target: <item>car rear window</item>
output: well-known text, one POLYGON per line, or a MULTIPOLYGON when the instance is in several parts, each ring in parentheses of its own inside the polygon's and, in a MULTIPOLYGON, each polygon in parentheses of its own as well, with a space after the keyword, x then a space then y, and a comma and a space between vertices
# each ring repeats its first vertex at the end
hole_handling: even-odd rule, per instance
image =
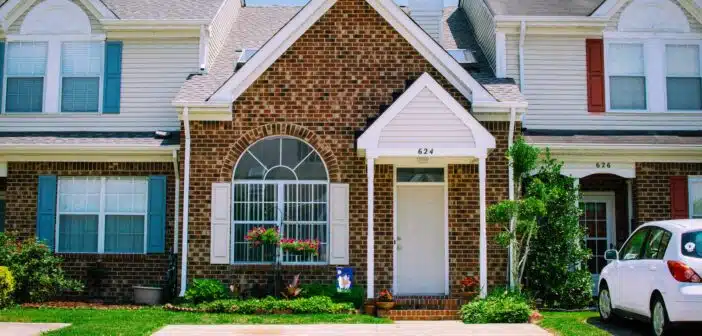
POLYGON ((689 257, 702 258, 702 230, 696 231, 688 232, 683 234, 681 239, 682 253, 685 256, 689 257))

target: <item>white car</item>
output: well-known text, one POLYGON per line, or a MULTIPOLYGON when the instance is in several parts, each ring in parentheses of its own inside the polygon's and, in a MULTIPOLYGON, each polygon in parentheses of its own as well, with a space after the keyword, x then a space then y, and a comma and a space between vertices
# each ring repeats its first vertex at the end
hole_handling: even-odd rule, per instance
POLYGON ((599 291, 598 306, 602 321, 608 322, 617 316, 651 321, 653 335, 663 335, 672 324, 688 322, 702 322, 702 251, 702 219, 690 219, 653 222, 640 226, 629 238, 619 252, 612 250, 605 251, 605 259, 610 262, 602 271, 598 286, 599 291))

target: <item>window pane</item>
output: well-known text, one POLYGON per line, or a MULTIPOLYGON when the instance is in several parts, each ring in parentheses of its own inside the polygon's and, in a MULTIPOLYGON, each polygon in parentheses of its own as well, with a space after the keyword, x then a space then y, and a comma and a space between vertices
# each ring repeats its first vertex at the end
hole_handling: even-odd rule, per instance
POLYGON ((698 258, 702 258, 702 231, 691 231, 683 234, 681 238, 681 251, 684 256, 698 258))
MULTIPOLYGON (((667 232, 661 229, 652 229, 650 236, 648 240, 645 245, 644 255, 643 259, 658 259, 659 253, 661 256, 665 253, 661 253, 661 245, 664 238, 667 232)), ((663 247, 663 252, 665 251, 665 247, 663 247)))
POLYGON ((666 77, 667 87, 667 105, 669 110, 690 110, 694 111, 698 110, 702 110, 702 78, 698 77, 666 77))
POLYGON ((144 216, 118 215, 107 215, 105 218, 105 242, 104 251, 107 253, 144 253, 144 216))
POLYGON ((276 166, 280 165, 281 143, 281 138, 277 137, 273 138, 270 138, 259 141, 250 148, 249 151, 252 154, 268 169, 270 169, 276 166))
POLYGON ((35 78, 29 77, 27 78, 15 77, 13 78, 7 78, 6 101, 6 112, 43 112, 43 93, 44 77, 35 78))
POLYGON ((292 168, 294 168, 313 151, 311 147, 305 143, 297 139, 291 138, 282 138, 282 165, 292 168))
POLYGON ((268 171, 265 177, 266 180, 297 180, 297 178, 293 172, 293 171, 286 167, 276 167, 268 171))
POLYGON ((105 211, 109 213, 146 213, 147 205, 147 201, 148 183, 146 179, 138 178, 122 177, 120 178, 108 178, 105 183, 105 211))
POLYGON ((69 77, 98 77, 101 75, 103 63, 102 61, 104 50, 102 42, 64 42, 62 46, 61 55, 61 66, 62 76, 69 77))
POLYGON ((444 182, 444 168, 397 168, 397 182, 444 182))
POLYGON ((691 181, 689 191, 689 196, 691 199, 691 212, 693 218, 702 218, 702 178, 691 178, 691 181))
POLYGON ((640 256, 644 242, 649 231, 646 227, 636 232, 625 245, 622 249, 620 255, 620 260, 635 260, 640 258, 640 256))
POLYGON ((9 42, 7 48, 7 62, 6 69, 8 77, 44 77, 46 70, 48 44, 45 42, 9 42))
POLYGON ((283 228, 282 233, 284 238, 300 240, 316 240, 320 242, 318 256, 310 255, 300 255, 284 252, 283 257, 283 261, 288 262, 322 262, 326 260, 328 241, 327 202, 327 184, 288 184, 283 187, 285 191, 283 228))
POLYGON ((94 253, 98 251, 97 247, 98 231, 98 215, 61 215, 59 219, 59 252, 71 252, 94 253))
POLYGON ((644 75, 644 63, 643 44, 611 44, 608 46, 607 63, 608 71, 610 75, 621 76, 631 76, 644 75))
POLYGON ((673 77, 700 77, 700 70, 699 45, 666 45, 666 67, 667 75, 673 77))
POLYGON ((100 79, 97 77, 93 78, 81 77, 64 77, 62 80, 61 112, 98 112, 99 106, 99 85, 100 79))
POLYGON ((314 181, 327 180, 327 172, 323 162, 319 156, 319 155, 315 152, 310 155, 302 162, 299 165, 295 171, 299 180, 303 181, 305 180, 310 181, 314 181))
POLYGON ((60 178, 58 184, 59 213, 98 213, 100 210, 100 196, 101 182, 99 178, 60 178))
POLYGON ((646 110, 646 88, 645 77, 621 76, 614 77, 610 77, 610 104, 612 109, 633 110, 646 110))

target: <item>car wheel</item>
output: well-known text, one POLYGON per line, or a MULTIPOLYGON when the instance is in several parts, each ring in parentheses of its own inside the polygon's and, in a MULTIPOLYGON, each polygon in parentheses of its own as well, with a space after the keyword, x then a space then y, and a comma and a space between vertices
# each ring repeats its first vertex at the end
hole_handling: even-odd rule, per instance
POLYGON ((613 320, 614 314, 612 308, 610 292, 606 284, 603 284, 599 291, 598 300, 598 309, 601 320, 605 323, 609 323, 613 320))
POLYGON ((651 306, 651 322, 652 334, 656 336, 660 336, 664 335, 668 328, 670 324, 668 317, 667 310, 664 302, 660 295, 656 295, 651 306))

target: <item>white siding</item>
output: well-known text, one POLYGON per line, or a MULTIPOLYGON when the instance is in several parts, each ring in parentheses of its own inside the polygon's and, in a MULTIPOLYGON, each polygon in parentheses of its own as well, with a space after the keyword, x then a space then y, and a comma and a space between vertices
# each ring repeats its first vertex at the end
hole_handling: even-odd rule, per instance
POLYGON ((219 53, 224 45, 225 41, 231 30, 233 24, 236 20, 241 4, 241 0, 227 0, 219 10, 217 14, 214 18, 210 26, 210 35, 207 59, 208 67, 211 67, 216 57, 219 53))
POLYGON ((198 69, 198 43, 197 39, 174 41, 143 40, 139 41, 124 41, 123 56, 122 91, 120 114, 111 115, 79 115, 75 114, 63 115, 58 113, 34 115, 0 115, 0 131, 152 131, 158 129, 179 129, 180 125, 176 108, 171 103, 187 76, 198 69))
POLYGON ((471 129, 467 126, 438 98, 432 92, 425 88, 401 111, 384 128, 379 139, 379 148, 416 148, 423 147, 446 148, 475 148, 475 141, 471 129))
POLYGON ((408 0, 408 6, 410 9, 410 17, 433 38, 438 42, 441 43, 442 39, 443 21, 443 6, 441 1, 435 0, 431 1, 421 0, 408 0))
MULTIPOLYGON (((690 26, 691 32, 698 33, 702 33, 702 25, 688 12, 680 5, 679 1, 675 0, 667 0, 674 3, 680 7, 687 17, 690 26)), ((624 5, 620 8, 618 12, 613 15, 611 20, 608 23, 604 31, 617 31, 619 20, 622 13, 633 1, 630 1, 624 5)))
POLYGON ((490 66, 494 72, 496 65, 495 27, 494 19, 491 12, 482 0, 470 0, 468 1, 463 1, 462 6, 468 17, 474 29, 474 33, 483 52, 488 61, 490 66))
MULTIPOLYGON (((104 33, 103 27, 97 19, 83 5, 79 0, 69 0, 78 5, 89 18, 91 23, 92 29, 92 33, 96 34, 100 34, 104 33)), ((20 28, 26 16, 34 7, 43 1, 38 1, 32 5, 29 10, 23 13, 8 29, 7 34, 17 34, 20 32, 20 28)))

